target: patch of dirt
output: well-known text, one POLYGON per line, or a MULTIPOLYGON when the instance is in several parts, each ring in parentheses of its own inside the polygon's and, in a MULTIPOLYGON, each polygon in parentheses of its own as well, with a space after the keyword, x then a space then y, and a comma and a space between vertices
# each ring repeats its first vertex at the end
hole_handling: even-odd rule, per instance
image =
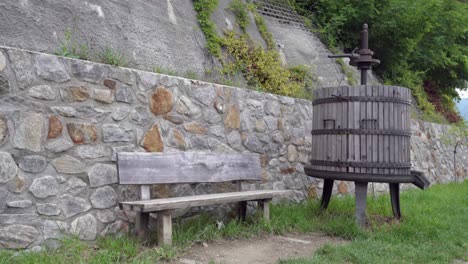
POLYGON ((224 240, 194 245, 188 249, 186 253, 173 263, 184 264, 214 263, 233 264, 264 264, 277 263, 281 260, 286 259, 311 256, 318 249, 327 243, 332 244, 339 244, 346 243, 346 240, 341 239, 320 234, 288 234, 281 236, 272 236, 258 237, 246 240, 224 240))

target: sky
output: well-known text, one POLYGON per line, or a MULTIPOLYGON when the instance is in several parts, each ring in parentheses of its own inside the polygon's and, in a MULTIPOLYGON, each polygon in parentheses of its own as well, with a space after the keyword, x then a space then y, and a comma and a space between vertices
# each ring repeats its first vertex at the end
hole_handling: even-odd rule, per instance
POLYGON ((463 91, 459 90, 456 91, 459 93, 459 94, 461 98, 468 98, 468 90, 463 91))

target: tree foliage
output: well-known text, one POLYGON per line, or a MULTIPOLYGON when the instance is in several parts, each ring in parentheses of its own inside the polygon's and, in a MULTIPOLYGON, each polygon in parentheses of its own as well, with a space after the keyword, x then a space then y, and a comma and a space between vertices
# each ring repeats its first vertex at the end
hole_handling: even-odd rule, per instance
MULTIPOLYGON (((352 49, 359 46, 359 33, 363 23, 368 23, 370 30, 369 40, 371 49, 375 50, 375 57, 380 59, 382 63, 373 69, 387 83, 409 86, 412 90, 419 102, 420 106, 423 110, 431 110, 427 102, 428 98, 420 92, 428 86, 435 87, 440 97, 447 97, 451 99, 459 99, 455 88, 467 89, 468 73, 468 5, 465 1, 449 0, 349 0, 290 0, 299 12, 308 17, 313 23, 323 41, 329 45, 352 49)), ((453 111, 453 105, 447 104, 445 108, 453 111)))

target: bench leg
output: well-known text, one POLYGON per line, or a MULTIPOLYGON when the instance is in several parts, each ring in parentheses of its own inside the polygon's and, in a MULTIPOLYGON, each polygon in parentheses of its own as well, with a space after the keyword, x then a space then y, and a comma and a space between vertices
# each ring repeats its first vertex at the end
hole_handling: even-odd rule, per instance
POLYGON ((172 222, 171 211, 160 211, 162 212, 158 212, 157 219, 157 226, 158 244, 159 246, 166 245, 172 245, 172 222))
POLYGON ((262 214, 265 221, 265 222, 269 222, 270 221, 270 217, 269 202, 272 200, 270 199, 266 199, 262 200, 259 200, 258 203, 258 209, 261 214, 262 214))
POLYGON ((138 212, 136 215, 136 222, 135 233, 138 238, 145 240, 150 236, 148 236, 149 232, 148 226, 149 220, 149 213, 138 212))
POLYGON ((245 221, 246 217, 247 209, 247 201, 241 201, 243 202, 239 202, 238 209, 238 220, 241 221, 245 221))

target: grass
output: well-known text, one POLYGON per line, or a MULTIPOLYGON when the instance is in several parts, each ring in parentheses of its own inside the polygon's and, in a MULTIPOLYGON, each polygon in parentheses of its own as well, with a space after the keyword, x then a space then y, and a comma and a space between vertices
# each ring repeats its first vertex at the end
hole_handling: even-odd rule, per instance
MULTIPOLYGON (((352 234, 353 243, 337 246, 328 245, 320 249, 315 255, 308 258, 290 260, 280 262, 284 264, 309 263, 451 263, 456 259, 468 260, 468 180, 461 184, 451 184, 434 186, 427 191, 415 190, 402 193, 402 210, 404 218, 400 223, 384 223, 374 222, 370 231, 359 234, 352 234)), ((388 197, 384 196, 370 202, 369 211, 375 222, 381 215, 389 215, 388 197)), ((343 236, 343 230, 335 230, 337 235, 343 236)), ((338 219, 338 226, 343 225, 338 219)))
POLYGON ((399 223, 390 220, 391 210, 388 194, 368 199, 368 213, 371 220, 368 229, 362 230, 354 226, 354 199, 350 197, 336 198, 332 199, 328 210, 324 212, 318 211, 318 201, 314 200, 304 203, 275 205, 271 206, 272 219, 270 223, 259 221, 257 217, 252 217, 245 223, 234 221, 227 223, 224 228, 218 229, 216 221, 207 215, 203 215, 187 220, 176 219, 174 226, 174 246, 159 248, 143 245, 138 241, 126 236, 101 238, 93 245, 71 238, 64 240, 62 247, 57 250, 46 250, 39 252, 20 252, 5 250, 0 250, 0 264, 11 263, 156 263, 162 260, 171 260, 182 254, 187 247, 194 243, 216 240, 221 238, 230 239, 246 238, 268 234, 282 234, 290 232, 319 232, 348 239, 350 243, 337 246, 327 245, 318 250, 315 255, 301 259, 283 260, 282 264, 309 263, 450 263, 455 259, 468 260, 468 235, 466 227, 468 220, 468 180, 463 183, 440 185, 435 186, 426 191, 412 190, 401 193, 403 220, 399 223))

